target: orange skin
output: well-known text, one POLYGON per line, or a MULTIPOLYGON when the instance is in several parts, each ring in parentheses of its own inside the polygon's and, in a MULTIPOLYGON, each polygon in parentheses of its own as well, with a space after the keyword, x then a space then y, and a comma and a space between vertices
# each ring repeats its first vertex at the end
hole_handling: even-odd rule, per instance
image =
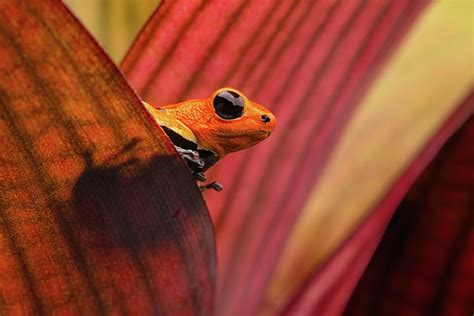
POLYGON ((209 98, 203 99, 194 99, 175 104, 163 106, 157 109, 145 103, 143 103, 159 125, 167 127, 186 139, 196 144, 199 149, 211 151, 217 155, 219 160, 229 153, 241 150, 250 147, 267 138, 271 133, 275 127, 276 121, 274 116, 269 110, 257 103, 250 100, 241 92, 232 88, 226 87, 218 90, 212 94, 209 98), (216 95, 223 90, 231 91, 240 95, 244 101, 244 111, 242 116, 234 119, 224 119, 217 115, 213 105, 213 101, 216 95), (262 115, 266 115, 270 120, 266 122, 262 121, 262 115))

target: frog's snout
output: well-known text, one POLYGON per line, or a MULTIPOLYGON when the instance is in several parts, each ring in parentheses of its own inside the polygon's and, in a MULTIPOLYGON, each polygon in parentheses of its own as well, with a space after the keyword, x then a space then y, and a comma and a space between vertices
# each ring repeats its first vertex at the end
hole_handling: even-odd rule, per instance
POLYGON ((262 127, 264 127, 262 129, 263 131, 268 133, 268 136, 274 129, 276 124, 276 120, 274 115, 270 112, 268 112, 260 115, 260 120, 264 123, 262 127))

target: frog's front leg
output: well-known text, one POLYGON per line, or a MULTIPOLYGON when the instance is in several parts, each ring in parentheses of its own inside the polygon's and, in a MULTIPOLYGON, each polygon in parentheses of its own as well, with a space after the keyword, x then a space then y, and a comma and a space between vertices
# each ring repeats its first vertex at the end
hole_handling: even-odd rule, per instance
POLYGON ((188 164, 193 171, 203 169, 205 165, 205 161, 201 158, 198 152, 190 149, 184 149, 178 146, 175 146, 175 147, 177 151, 180 155, 188 164))
MULTIPOLYGON (((185 149, 175 145, 176 150, 187 163, 191 170, 193 176, 196 181, 203 182, 208 181, 202 170, 205 166, 205 162, 200 156, 199 152, 189 149, 185 149)), ((203 191, 210 189, 213 189, 218 192, 223 190, 222 185, 215 181, 205 185, 199 185, 200 190, 203 191)))

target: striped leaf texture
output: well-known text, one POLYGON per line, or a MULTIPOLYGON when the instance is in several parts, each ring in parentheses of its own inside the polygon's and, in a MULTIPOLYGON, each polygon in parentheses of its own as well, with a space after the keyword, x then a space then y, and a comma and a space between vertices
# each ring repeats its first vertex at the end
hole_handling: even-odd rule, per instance
POLYGON ((227 157, 210 171, 209 177, 224 184, 224 193, 207 192, 205 196, 215 227, 218 261, 216 315, 256 314, 297 314, 337 315, 341 313, 403 195, 443 143, 472 112, 472 104, 464 102, 473 88, 471 36, 469 3, 460 1, 422 1, 356 0, 352 1, 326 0, 164 1, 142 31, 121 65, 126 77, 142 98, 157 105, 209 96, 216 88, 229 85, 242 90, 251 98, 269 107, 277 117, 277 128, 269 140, 249 150, 227 157))
POLYGON ((155 314, 209 314, 212 307, 215 267, 214 241, 210 219, 201 195, 186 167, 163 132, 148 115, 134 93, 116 67, 60 1, 34 1, 0 0, 0 137, 2 145, 0 155, 0 315, 67 314, 89 315, 138 313, 155 314))
MULTIPOLYGON (((404 234, 411 223, 404 217, 400 218, 399 213, 417 214, 417 205, 429 203, 428 199, 429 195, 418 195, 415 203, 411 197, 421 184, 417 184, 410 191, 395 214, 392 225, 400 227, 398 233, 390 232, 394 229, 389 227, 388 236, 383 237, 392 241, 390 251, 382 242, 381 249, 382 255, 378 254, 372 259, 377 267, 370 267, 352 298, 351 304, 347 307, 346 314, 366 315, 371 313, 393 315, 407 314, 420 315, 428 315, 435 310, 442 315, 457 315, 460 309, 469 309, 470 300, 466 296, 473 296, 472 287, 469 282, 465 284, 467 291, 459 296, 434 297, 432 302, 425 294, 436 290, 436 286, 431 282, 440 274, 433 274, 426 279, 424 273, 433 259, 433 249, 428 244, 418 245, 420 238, 426 241, 430 238, 443 239, 445 234, 431 225, 432 213, 427 214, 433 231, 422 230, 416 235, 408 236, 404 234), (400 250, 400 239, 413 246, 412 251, 405 259, 413 266, 419 266, 420 270, 404 275, 408 270, 394 276, 394 287, 387 290, 390 294, 385 297, 383 303, 367 299, 369 289, 366 284, 374 285, 371 272, 375 269, 385 277, 389 273, 392 264, 396 265, 400 250), (447 304, 444 310, 430 309, 431 304, 447 304), (388 266, 381 266, 377 260, 382 260, 388 266), (402 296, 402 289, 406 290, 406 295, 402 296)), ((393 210, 402 198, 408 187, 419 176, 420 172, 450 135, 458 128, 460 124, 474 107, 473 93, 459 105, 457 109, 440 128, 429 143, 418 153, 413 161, 393 183, 390 191, 375 205, 375 209, 366 215, 358 228, 339 248, 320 270, 315 270, 313 275, 305 281, 304 285, 285 310, 290 314, 309 314, 322 310, 329 315, 341 313, 341 309, 367 265, 371 255, 393 214, 393 210)), ((467 196, 458 195, 450 198, 445 195, 438 202, 455 203, 461 208, 461 212, 467 214, 471 212, 467 196)), ((438 272, 444 271, 449 274, 448 267, 442 257, 452 256, 452 248, 437 248, 438 267, 438 272)), ((461 194, 469 194, 472 189, 472 179, 468 176, 463 179, 465 187, 461 194)), ((389 284, 376 283, 381 286, 373 290, 373 298, 378 296, 389 284)), ((451 168, 459 168, 465 162, 450 160, 451 168)), ((462 269, 458 271, 460 276, 469 278, 471 272, 462 269)), ((465 229, 458 231, 452 230, 453 234, 466 237, 465 229)), ((468 150, 457 147, 462 156, 470 155, 468 150)), ((447 183, 446 188, 453 189, 453 183, 447 183)), ((454 219, 456 215, 452 213, 447 216, 454 219)), ((447 279, 456 277, 452 274, 447 279)), ((447 149, 443 149, 442 156, 447 149)), ((423 174, 421 179, 427 178, 423 174)))

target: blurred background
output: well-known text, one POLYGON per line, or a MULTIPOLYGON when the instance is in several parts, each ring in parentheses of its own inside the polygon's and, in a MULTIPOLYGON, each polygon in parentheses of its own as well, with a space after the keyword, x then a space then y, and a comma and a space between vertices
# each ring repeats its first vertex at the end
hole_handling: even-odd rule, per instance
MULTIPOLYGON (((447 144, 410 190, 396 211, 384 237, 355 291, 345 312, 349 315, 466 315, 474 313, 474 216, 472 151, 473 121, 472 116, 447 144)), ((358 197, 369 195, 370 185, 364 191, 364 168, 358 169, 359 165, 380 163, 381 167, 367 176, 378 186, 396 185, 399 177, 415 177, 419 171, 407 168, 407 174, 401 172, 411 160, 423 159, 424 141, 420 140, 416 146, 409 150, 407 146, 430 123, 429 118, 440 111, 445 111, 444 117, 437 122, 436 128, 426 130, 427 135, 443 129, 455 120, 449 114, 455 107, 472 109, 472 94, 463 94, 468 88, 450 97, 450 84, 457 86, 449 77, 459 69, 456 54, 450 51, 452 43, 437 40, 437 34, 446 40, 452 38, 455 43, 464 42, 474 47, 473 34, 457 32, 455 27, 449 28, 460 15, 459 20, 466 22, 466 15, 461 16, 460 11, 471 10, 471 26, 474 9, 471 0, 441 1, 444 5, 428 5, 428 1, 415 1, 422 9, 419 20, 436 25, 431 29, 420 31, 430 36, 432 42, 423 38, 410 42, 412 46, 424 40, 435 49, 416 50, 402 45, 401 59, 405 61, 401 71, 392 76, 383 74, 380 85, 376 82, 369 88, 376 90, 382 85, 382 92, 374 95, 393 93, 387 98, 378 98, 374 105, 359 114, 366 119, 355 120, 361 134, 343 135, 343 148, 327 159, 335 162, 329 165, 328 185, 323 187, 313 202, 309 199, 304 212, 311 207, 317 209, 332 193, 334 202, 327 207, 345 208, 347 212, 338 217, 319 218, 321 227, 328 227, 326 233, 317 235, 325 241, 335 237, 335 230, 344 230, 338 223, 345 223, 351 212, 351 203, 358 200, 349 198, 351 186, 358 197), (407 121, 385 139, 386 143, 392 142, 396 145, 389 152, 381 140, 374 151, 360 154, 357 146, 352 147, 346 144, 389 130, 398 124, 396 114, 419 105, 424 104, 417 113, 398 115, 398 119, 407 121), (411 151, 392 178, 383 182, 391 166, 391 159, 404 151, 411 151), (446 95, 447 103, 454 103, 451 108, 436 107, 437 95, 446 95), (376 111, 391 102, 397 103, 393 108, 387 107, 386 111, 376 111), (422 70, 417 68, 422 59, 427 61, 422 70), (346 197, 349 202, 344 206, 337 204, 346 197), (397 142, 397 136, 406 137, 406 141, 397 142), (347 183, 347 191, 337 189, 347 183), (440 80, 428 82, 430 76, 440 80), (453 70, 446 65, 453 62, 453 70), (402 135, 407 128, 414 129, 402 135), (436 54, 446 50, 446 55, 436 54), (446 74, 446 83, 441 82, 446 74), (346 176, 353 171, 353 177, 346 176)), ((160 1, 142 0, 67 0, 66 2, 90 30, 117 64, 122 60, 136 35, 160 1)), ((304 310, 305 294, 311 292, 314 281, 325 283, 313 275, 312 271, 304 286, 307 291, 290 297, 297 308, 304 310)), ((473 67, 466 57, 466 45, 460 45, 461 66, 470 71, 473 67)), ((338 279, 327 292, 336 297, 340 287, 346 291, 353 290, 340 285, 345 282, 338 279)), ((361 242, 369 247, 356 248, 369 259, 371 247, 379 242, 376 236, 373 244, 366 240, 361 242)), ((352 276, 350 265, 331 266, 344 272, 348 279, 357 280, 358 275, 352 276)), ((220 198, 210 195, 208 199, 212 216, 220 204, 220 198)), ((268 290, 262 310, 271 311, 273 290, 268 290)), ((428 148, 428 155, 434 153, 449 135, 442 134, 439 142, 428 148)), ((378 203, 382 195, 377 195, 365 207, 380 210, 378 203)), ((365 209, 356 216, 363 220, 369 220, 369 212, 365 209)), ((395 69, 403 63, 396 59, 388 66, 395 69)), ((325 295, 318 293, 319 304, 325 305, 325 295)), ((396 204, 397 195, 402 196, 403 190, 396 192, 391 204, 396 204)), ((327 275, 338 274, 329 266, 327 275)), ((332 259, 336 260, 338 251, 333 249, 332 259)), ((457 122, 446 130, 455 131, 457 122)), ((275 284, 275 291, 286 292, 275 284)), ((287 280, 283 277, 282 284, 290 278, 286 269, 287 280)), ((321 259, 314 267, 320 268, 321 259)), ((288 130, 297 128, 292 126, 288 130)))
POLYGON ((81 20, 88 29, 95 37, 116 63, 119 63, 126 53, 135 37, 161 1, 157 0, 66 0, 65 2, 70 8, 81 20))

